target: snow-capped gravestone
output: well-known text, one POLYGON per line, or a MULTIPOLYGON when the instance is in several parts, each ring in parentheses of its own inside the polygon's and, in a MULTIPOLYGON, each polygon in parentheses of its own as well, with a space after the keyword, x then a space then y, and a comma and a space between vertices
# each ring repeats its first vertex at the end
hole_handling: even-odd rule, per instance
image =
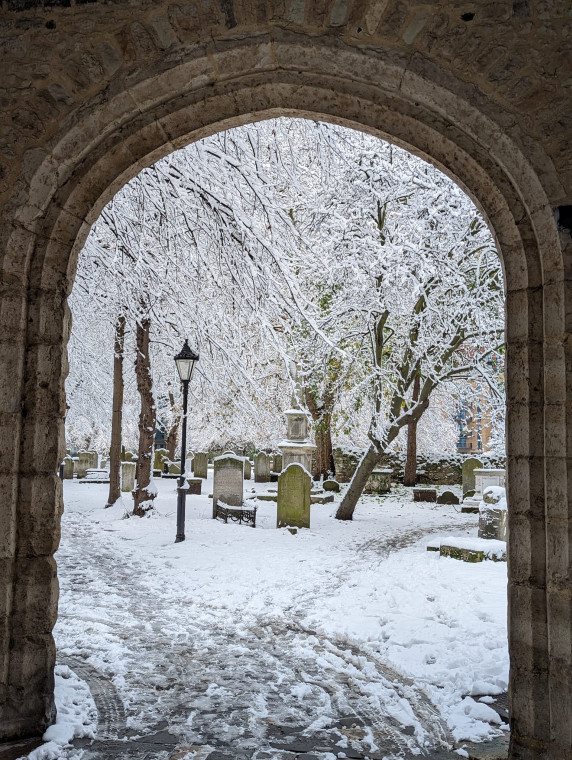
POLYGON ((134 490, 135 482, 135 474, 136 464, 133 462, 123 461, 121 467, 121 492, 131 492, 134 490))
POLYGON ((208 456, 206 452, 197 452, 193 459, 193 473, 196 478, 200 478, 207 479, 208 460, 208 456))
POLYGON ((254 456, 254 461, 255 483, 265 483, 270 481, 270 464, 268 455, 264 452, 260 452, 254 456))
POLYGON ((483 462, 477 458, 471 457, 462 462, 462 490, 464 495, 469 491, 475 491, 475 479, 474 470, 483 466, 483 462))
POLYGON ((165 461, 169 459, 169 455, 167 449, 156 449, 154 453, 154 470, 161 470, 161 473, 165 472, 165 468, 164 465, 165 461))
POLYGON ((282 454, 278 453, 275 453, 273 457, 273 472, 275 472, 279 473, 282 471, 283 467, 283 459, 282 454))
POLYGON ((65 456, 63 464, 64 464, 63 477, 65 479, 73 479, 74 471, 74 459, 70 456, 65 456))
POLYGON ((498 486, 504 488, 506 476, 506 471, 501 469, 475 468, 474 472, 475 480, 475 492, 474 496, 464 499, 461 510, 463 512, 479 512, 479 507, 483 499, 484 490, 490 486, 498 486))
POLYGON ((91 451, 78 452, 77 477, 82 478, 86 477, 87 470, 97 468, 98 464, 98 456, 97 452, 91 451))
POLYGON ((243 481, 244 477, 243 472, 243 458, 232 455, 222 455, 214 459, 213 494, 213 518, 216 518, 216 510, 217 504, 222 504, 233 507, 242 506, 243 502, 243 481))
POLYGON ((316 447, 308 438, 308 429, 309 423, 307 415, 300 409, 291 409, 284 412, 287 420, 287 438, 279 443, 280 452, 282 453, 282 466, 285 470, 291 463, 299 463, 309 472, 312 468, 312 455, 316 447))
POLYGON ((249 480, 251 479, 252 471, 252 466, 251 462, 248 458, 244 458, 244 480, 249 480))
POLYGON ((484 489, 483 498, 479 506, 479 525, 478 534, 479 538, 490 539, 495 539, 503 541, 507 541, 507 522, 508 514, 505 488, 498 486, 489 486, 484 489))
POLYGON ((277 528, 287 527, 310 528, 311 490, 311 477, 308 471, 301 465, 297 463, 292 463, 286 467, 278 477, 277 516, 277 528))

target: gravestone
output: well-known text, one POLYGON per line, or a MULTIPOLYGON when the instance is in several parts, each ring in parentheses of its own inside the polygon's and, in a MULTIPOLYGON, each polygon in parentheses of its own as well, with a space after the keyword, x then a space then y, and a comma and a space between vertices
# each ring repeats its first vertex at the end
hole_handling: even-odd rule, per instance
POLYGON ((475 477, 474 470, 483 467, 482 461, 474 457, 470 457, 463 462, 462 467, 462 490, 464 495, 469 491, 475 489, 475 477))
POLYGON ((255 483, 265 483, 270 481, 270 471, 268 455, 264 452, 260 452, 254 456, 254 461, 255 483))
POLYGON ((169 455, 167 449, 156 449, 154 453, 154 464, 153 469, 161 470, 161 472, 165 472, 164 462, 169 459, 169 455))
POLYGON ((479 506, 479 523, 478 534, 479 538, 507 541, 508 514, 507 509, 506 494, 504 488, 497 487, 493 488, 487 487, 483 495, 483 500, 479 506))
POLYGON ((325 491, 340 492, 340 484, 336 480, 332 479, 328 479, 323 482, 323 488, 325 491))
POLYGON ((121 467, 121 492, 131 492, 134 490, 135 482, 135 472, 136 466, 134 462, 123 461, 121 467))
POLYGON ((311 492, 312 479, 308 471, 297 462, 289 465, 283 470, 278 479, 277 518, 277 528, 287 527, 310 528, 311 492))
POLYGON ((436 502, 437 496, 436 489, 424 488, 414 488, 413 491, 414 502, 428 502, 432 503, 436 502))
POLYGON ((193 472, 195 477, 200 478, 207 479, 208 457, 207 452, 197 452, 194 457, 193 462, 193 472))
POLYGON ((76 471, 78 478, 83 478, 86 476, 87 470, 92 468, 97 467, 97 460, 94 466, 93 461, 93 452, 78 452, 78 462, 76 471))
POLYGON ((70 456, 65 456, 63 464, 64 464, 63 477, 65 479, 73 479, 74 471, 74 459, 70 456))
POLYGON ((250 461, 247 457, 244 460, 244 480, 249 480, 251 479, 252 471, 252 466, 250 461))
POLYGON ((450 490, 445 490, 439 495, 437 499, 437 503, 441 504, 456 505, 460 504, 460 500, 458 496, 454 492, 450 490))
POLYGON ((170 462, 168 466, 168 474, 173 475, 180 475, 181 471, 180 464, 170 462))
POLYGON ((273 471, 279 473, 282 471, 283 467, 283 459, 282 454, 278 453, 275 453, 273 459, 273 471))
POLYGON ((389 492, 391 487, 391 479, 393 471, 390 469, 374 469, 369 477, 365 487, 365 493, 372 494, 370 493, 384 494, 389 492))
POLYGON ((216 506, 219 501, 229 506, 242 506, 243 500, 243 459, 232 455, 222 455, 214 459, 213 492, 213 518, 216 518, 216 506))
POLYGON ((100 469, 105 470, 109 469, 108 468, 108 459, 106 458, 102 458, 100 465, 100 469))
POLYGON ((202 488, 202 478, 192 478, 190 477, 186 479, 188 484, 188 488, 187 493, 193 495, 200 495, 202 488))

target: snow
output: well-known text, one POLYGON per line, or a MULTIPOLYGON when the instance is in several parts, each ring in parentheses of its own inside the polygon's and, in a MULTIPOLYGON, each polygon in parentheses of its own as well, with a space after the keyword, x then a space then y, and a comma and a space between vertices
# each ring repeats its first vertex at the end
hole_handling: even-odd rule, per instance
POLYGON ((43 736, 45 743, 28 755, 29 760, 55 760, 65 756, 64 749, 69 746, 72 740, 78 738, 94 738, 97 720, 97 711, 89 689, 86 683, 77 677, 69 667, 60 664, 55 667, 55 698, 57 710, 57 718, 56 723, 48 728, 43 736))
MULTIPOLYGON (((112 683, 125 705, 128 727, 142 734, 174 712, 176 702, 187 706, 176 727, 190 744, 203 742, 215 715, 216 734, 240 743, 245 724, 260 737, 269 719, 294 720, 312 730, 335 723, 341 714, 368 714, 374 728, 383 717, 411 732, 403 736, 414 754, 441 730, 439 716, 453 740, 479 741, 500 733, 498 715, 479 697, 503 693, 508 683, 505 563, 464 563, 425 551, 429 534, 476 536, 477 520, 446 505, 414 503, 409 488, 387 497, 362 497, 352 523, 333 519, 338 504, 312 505, 312 527, 292 534, 286 529, 276 529, 276 503, 257 501, 257 529, 212 520, 212 472, 201 496, 187 495, 186 541, 175 544, 176 486, 173 480, 156 479, 158 494, 147 517, 123 519, 133 506, 129 496, 106 510, 107 486, 65 481, 62 544, 57 556, 61 586, 60 615, 55 631, 59 661, 80 657, 112 683), (237 700, 246 704, 239 721, 237 700)), ((76 684, 77 713, 63 711, 50 742, 36 752, 60 751, 73 735, 91 735, 93 705, 76 684)), ((244 483, 262 493, 266 484, 244 483)), ((49 760, 50 754, 38 755, 32 760, 49 760)))

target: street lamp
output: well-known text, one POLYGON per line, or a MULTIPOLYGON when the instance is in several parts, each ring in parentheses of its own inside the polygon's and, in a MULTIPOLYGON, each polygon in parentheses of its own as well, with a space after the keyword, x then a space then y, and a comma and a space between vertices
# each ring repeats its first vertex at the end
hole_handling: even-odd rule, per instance
POLYGON ((186 445, 187 410, 188 388, 192 376, 195 363, 199 360, 199 355, 193 352, 190 348, 186 339, 180 353, 174 357, 179 375, 183 388, 183 406, 181 446, 181 471, 177 490, 178 494, 177 499, 177 530, 175 542, 180 542, 185 540, 185 510, 186 490, 184 486, 185 480, 186 445))

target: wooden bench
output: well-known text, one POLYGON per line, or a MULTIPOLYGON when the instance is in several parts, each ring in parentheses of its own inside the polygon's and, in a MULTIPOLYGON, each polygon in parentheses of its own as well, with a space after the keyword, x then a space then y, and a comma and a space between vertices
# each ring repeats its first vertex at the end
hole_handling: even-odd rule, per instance
POLYGON ((229 519, 233 522, 248 524, 255 528, 256 526, 256 517, 257 507, 233 507, 221 504, 217 502, 215 519, 220 519, 227 523, 229 519))

